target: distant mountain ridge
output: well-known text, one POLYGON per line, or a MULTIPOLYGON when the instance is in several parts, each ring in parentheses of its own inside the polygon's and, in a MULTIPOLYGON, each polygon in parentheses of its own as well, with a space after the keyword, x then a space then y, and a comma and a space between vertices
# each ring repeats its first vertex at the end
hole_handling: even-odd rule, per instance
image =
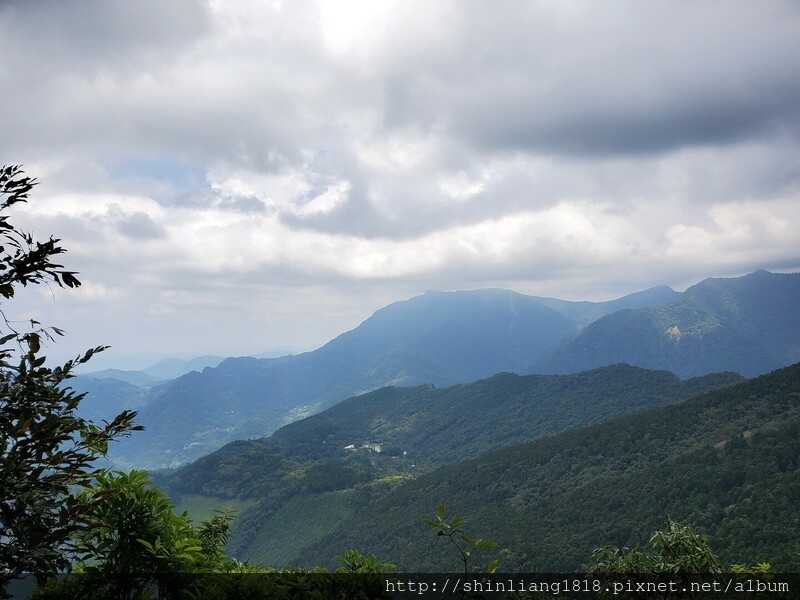
POLYGON ((172 358, 164 359, 149 367, 141 370, 106 369, 79 374, 69 380, 68 385, 77 392, 86 394, 80 405, 80 410, 83 417, 98 422, 105 420, 110 421, 120 411, 124 409, 140 411, 159 395, 158 388, 170 380, 181 376, 194 370, 201 370, 206 367, 218 365, 225 358, 212 356, 202 356, 187 360, 172 358))
POLYGON ((505 290, 482 290, 459 292, 432 292, 382 308, 359 326, 312 352, 272 359, 228 358, 214 368, 189 373, 159 388, 153 398, 140 410, 139 421, 146 430, 112 447, 112 458, 123 464, 150 467, 174 466, 192 460, 233 440, 265 436, 287 423, 353 396, 389 385, 413 385, 429 383, 440 386, 477 380, 501 371, 521 371, 562 342, 576 335, 582 323, 625 306, 645 306, 673 299, 675 292, 663 287, 604 303, 572 302, 528 296, 505 290))
POLYGON ((660 285, 627 295, 618 299, 604 302, 572 301, 567 301, 551 298, 538 298, 544 304, 569 317, 581 328, 606 315, 622 310, 658 306, 677 299, 681 297, 681 293, 673 290, 668 286, 660 285))
POLYGON ((188 359, 166 358, 143 370, 144 373, 156 379, 173 379, 193 371, 201 371, 207 367, 215 367, 225 359, 225 357, 217 356, 210 356, 206 355, 188 359))
POLYGON ((242 449, 255 456, 260 450, 281 448, 279 454, 286 456, 308 452, 317 458, 338 457, 346 446, 371 441, 379 443, 390 456, 394 448, 405 453, 408 460, 414 462, 419 471, 472 458, 493 448, 512 445, 562 431, 609 419, 618 415, 677 402, 702 392, 740 383, 744 378, 732 373, 718 373, 683 381, 667 371, 653 371, 627 365, 613 365, 581 373, 568 375, 521 375, 502 373, 475 382, 438 388, 430 385, 410 387, 387 387, 345 400, 319 413, 286 425, 267 438, 233 442, 183 468, 168 478, 184 492, 216 494, 220 497, 258 495, 252 490, 258 476, 266 486, 273 473, 254 473, 252 461, 235 464, 242 449))
POLYGON ((154 468, 180 465, 234 440, 261 437, 288 423, 354 396, 388 385, 409 386, 429 383, 439 386, 475 381, 499 372, 534 373, 572 373, 616 363, 626 363, 650 369, 671 371, 682 377, 732 370, 750 377, 800 360, 800 275, 758 272, 735 279, 708 279, 679 294, 664 285, 608 302, 574 302, 531 296, 495 289, 454 292, 431 292, 381 308, 359 326, 311 352, 268 359, 228 358, 215 367, 187 374, 149 391, 138 416, 146 431, 114 445, 111 454, 118 464, 154 468))
POLYGON ((579 372, 606 364, 621 362, 652 369, 666 369, 684 378, 721 370, 731 370, 750 377, 800 361, 800 274, 774 274, 762 270, 745 276, 731 279, 709 278, 689 288, 676 299, 665 304, 620 311, 603 316, 585 327, 578 335, 547 356, 535 362, 526 372, 551 373, 579 372))

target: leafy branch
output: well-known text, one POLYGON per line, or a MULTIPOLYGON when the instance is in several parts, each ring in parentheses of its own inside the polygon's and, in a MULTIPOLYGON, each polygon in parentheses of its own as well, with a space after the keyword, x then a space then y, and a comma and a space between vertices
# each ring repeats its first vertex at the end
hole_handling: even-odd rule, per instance
MULTIPOLYGON (((455 552, 462 564, 465 578, 469 576, 469 563, 477 549, 490 549, 499 547, 496 543, 482 538, 474 538, 467 534, 463 527, 467 521, 463 516, 456 516, 449 519, 446 518, 446 508, 444 504, 440 504, 434 519, 426 519, 424 523, 437 531, 437 537, 445 537, 454 548, 455 552)), ((484 573, 490 574, 496 571, 499 561, 495 559, 488 563, 484 573)))

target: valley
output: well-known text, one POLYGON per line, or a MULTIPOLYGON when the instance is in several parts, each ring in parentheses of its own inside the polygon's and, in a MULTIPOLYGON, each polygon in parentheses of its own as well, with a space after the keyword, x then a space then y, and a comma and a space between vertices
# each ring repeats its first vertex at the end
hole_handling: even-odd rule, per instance
MULTIPOLYGON (((237 556, 276 564, 331 565, 331 558, 352 547, 396 562, 401 570, 443 571, 453 567, 452 558, 423 523, 441 502, 456 514, 467 514, 472 529, 500 544, 499 558, 505 570, 525 572, 580 572, 594 549, 608 543, 628 547, 662 525, 666 517, 694 524, 707 532, 724 561, 746 555, 788 571, 798 569, 797 541, 800 525, 796 511, 800 463, 800 367, 794 366, 751 380, 709 391, 672 405, 658 407, 489 452, 423 472, 408 473, 410 466, 376 454, 346 455, 300 465, 286 434, 280 442, 281 464, 258 484, 259 463, 251 453, 257 448, 228 448, 227 460, 214 455, 194 467, 211 474, 209 488, 236 498, 235 489, 255 503, 242 511, 231 549, 237 556), (298 469, 318 484, 288 484, 281 474, 297 477, 298 469), (213 472, 235 475, 224 481, 214 479, 213 472), (233 453, 244 463, 236 473, 233 453)), ((162 481, 167 490, 197 490, 188 483, 199 478, 190 468, 162 481)))

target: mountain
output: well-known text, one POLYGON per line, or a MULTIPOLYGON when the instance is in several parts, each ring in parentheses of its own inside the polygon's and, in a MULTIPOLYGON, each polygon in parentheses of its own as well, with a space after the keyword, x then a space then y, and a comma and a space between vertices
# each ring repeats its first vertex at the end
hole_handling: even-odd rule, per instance
POLYGON ((214 356, 199 356, 188 360, 173 358, 166 358, 147 368, 142 371, 146 375, 158 380, 174 379, 192 371, 201 371, 206 367, 215 367, 224 360, 224 357, 214 356))
MULTIPOLYGON (((684 381, 665 371, 650 371, 625 365, 615 365, 576 375, 558 376, 499 374, 477 382, 438 389, 428 385, 410 388, 385 388, 346 400, 318 414, 282 427, 267 439, 234 442, 161 479, 160 484, 176 497, 205 497, 209 504, 233 497, 247 507, 242 514, 234 544, 239 555, 283 564, 297 558, 284 544, 271 548, 266 540, 276 527, 287 523, 287 512, 317 503, 316 513, 324 515, 330 529, 342 515, 331 513, 323 504, 345 494, 379 495, 392 486, 442 465, 474 458, 487 450, 519 443, 652 407, 673 403, 702 391, 742 381, 736 374, 720 374, 684 381)), ((301 523, 288 537, 309 546, 321 534, 301 523)))
POLYGON ((216 367, 186 374, 153 392, 138 416, 147 431, 114 445, 111 458, 122 464, 151 468, 178 466, 237 439, 261 437, 294 420, 319 411, 346 398, 388 385, 449 384, 473 381, 501 371, 524 373, 570 373, 615 363, 670 370, 683 377, 728 370, 751 376, 800 360, 799 288, 800 274, 778 275, 762 271, 736 279, 709 279, 679 294, 663 286, 604 303, 574 302, 523 295, 504 290, 480 290, 465 292, 432 292, 384 307, 356 328, 312 352, 270 359, 228 358, 216 367))
POLYGON ((97 422, 105 420, 110 421, 122 410, 135 410, 140 411, 159 395, 159 389, 165 382, 197 369, 201 369, 207 366, 214 366, 224 359, 220 357, 204 356, 188 360, 167 358, 143 370, 106 369, 77 375, 70 379, 67 385, 77 392, 86 394, 79 407, 79 412, 82 417, 97 422))
POLYGON ((215 367, 183 375, 163 387, 140 412, 138 420, 147 430, 115 445, 111 458, 123 463, 152 468, 179 465, 207 453, 232 440, 265 436, 287 423, 359 394, 388 385, 451 384, 472 381, 503 371, 520 371, 552 351, 557 345, 576 335, 582 323, 625 306, 646 306, 671 299, 675 294, 666 287, 604 303, 570 302, 527 296, 504 290, 483 290, 460 292, 432 292, 382 308, 355 329, 341 335, 314 352, 271 359, 229 358, 215 367))
POLYGON ((674 291, 669 286, 661 285, 628 295, 621 298, 605 302, 595 302, 581 301, 575 302, 549 298, 539 298, 543 303, 569 318, 581 329, 587 325, 606 315, 614 313, 621 310, 660 306, 681 297, 681 293, 674 291))
POLYGON ((98 373, 98 377, 92 374, 80 375, 68 380, 67 385, 77 392, 86 394, 79 406, 79 412, 80 416, 98 423, 104 421, 110 421, 123 410, 141 410, 151 399, 151 388, 155 384, 152 379, 143 377, 128 377, 124 371, 117 379, 114 369, 98 373), (137 380, 139 384, 130 383, 137 380))
POLYGON ((105 370, 90 372, 76 376, 77 379, 113 380, 126 383, 136 387, 144 388, 148 388, 163 380, 163 378, 154 376, 144 371, 113 369, 105 369, 105 370))
POLYGON ((663 305, 628 309, 605 315, 585 327, 575 338, 568 341, 524 371, 540 373, 570 373, 621 362, 652 369, 666 369, 683 378, 721 370, 731 370, 750 377, 800 361, 800 274, 774 274, 763 270, 742 277, 730 279, 708 279, 688 289, 676 299, 663 305))
MULTIPOLYGON (((660 407, 493 452, 407 480, 377 498, 363 491, 329 493, 328 515, 336 515, 337 522, 304 546, 291 537, 288 544, 297 551, 297 564, 330 564, 331 558, 352 547, 398 564, 400 570, 445 572, 458 569, 459 563, 447 545, 422 523, 444 502, 449 513, 467 516, 466 529, 475 536, 488 538, 500 544, 500 568, 509 572, 580 572, 594 549, 607 544, 631 547, 662 526, 667 517, 697 526, 709 535, 711 545, 725 563, 769 561, 777 572, 797 572, 800 566, 797 541, 800 531, 800 363, 739 384, 699 395, 676 405, 660 407)), ((290 533, 288 525, 299 526, 314 516, 281 512, 261 534, 267 546, 281 544, 271 535, 290 533)), ((314 503, 295 503, 294 510, 314 503)), ((488 562, 490 554, 476 560, 488 562)))

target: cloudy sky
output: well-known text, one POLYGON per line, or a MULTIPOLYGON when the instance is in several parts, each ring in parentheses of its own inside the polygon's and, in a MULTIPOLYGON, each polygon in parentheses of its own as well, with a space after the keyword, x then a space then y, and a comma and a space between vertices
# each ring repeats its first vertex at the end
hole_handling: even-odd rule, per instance
POLYGON ((40 183, 27 206, 14 209, 13 220, 43 239, 51 234, 64 240, 66 265, 80 272, 81 290, 33 289, 3 308, 13 315, 63 327, 70 335, 49 350, 54 357, 69 356, 97 343, 113 345, 94 365, 141 368, 161 357, 311 349, 365 320, 376 308, 433 289, 507 288, 526 293, 573 299, 605 300, 662 283, 680 290, 709 276, 735 276, 760 268, 782 271, 800 270, 800 3, 793 1, 617 1, 313 0, 78 0, 71 2, 4 0, 0 4, 0 164, 22 164, 40 183))

